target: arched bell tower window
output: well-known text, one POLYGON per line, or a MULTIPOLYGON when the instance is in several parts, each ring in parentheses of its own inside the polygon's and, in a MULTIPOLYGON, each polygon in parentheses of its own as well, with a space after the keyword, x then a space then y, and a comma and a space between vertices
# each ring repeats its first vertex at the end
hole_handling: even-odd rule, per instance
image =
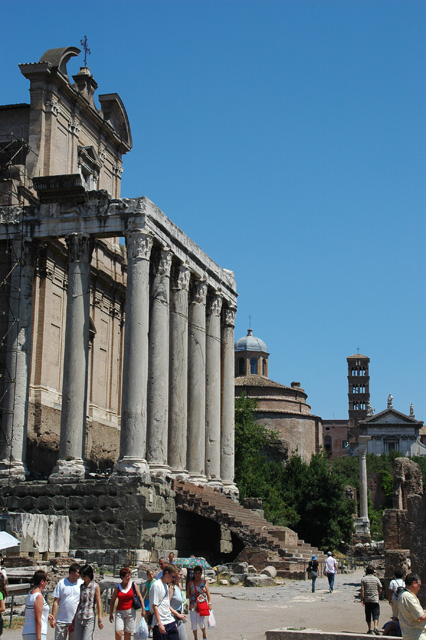
POLYGON ((258 371, 258 367, 257 358, 252 357, 250 360, 250 374, 255 375, 257 375, 258 371))
POLYGON ((241 357, 238 360, 238 375, 240 376, 244 376, 245 374, 245 359, 241 357))

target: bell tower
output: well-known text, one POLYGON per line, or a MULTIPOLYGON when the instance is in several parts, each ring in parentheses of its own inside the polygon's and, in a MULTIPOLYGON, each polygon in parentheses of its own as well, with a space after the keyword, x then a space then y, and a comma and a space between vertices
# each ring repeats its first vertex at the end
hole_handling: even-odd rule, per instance
POLYGON ((370 381, 369 368, 370 358, 359 353, 352 356, 347 357, 348 369, 348 407, 349 419, 353 426, 357 426, 358 422, 366 418, 368 408, 370 401, 370 392, 369 387, 370 381))

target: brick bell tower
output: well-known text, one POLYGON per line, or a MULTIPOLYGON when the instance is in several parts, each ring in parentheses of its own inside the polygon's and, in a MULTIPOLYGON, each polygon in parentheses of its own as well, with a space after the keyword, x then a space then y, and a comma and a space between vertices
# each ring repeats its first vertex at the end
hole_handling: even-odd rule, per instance
POLYGON ((348 408, 349 418, 351 425, 356 427, 360 421, 366 419, 370 400, 370 392, 369 387, 370 381, 369 368, 370 358, 360 353, 347 357, 348 369, 348 408))

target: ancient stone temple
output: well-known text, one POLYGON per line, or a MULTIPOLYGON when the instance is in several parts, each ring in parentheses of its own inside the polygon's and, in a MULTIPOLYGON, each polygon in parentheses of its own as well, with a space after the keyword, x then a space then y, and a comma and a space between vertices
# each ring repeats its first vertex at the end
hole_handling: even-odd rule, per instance
POLYGON ((9 105, 0 109, 0 159, 3 178, 0 210, 1 276, 5 294, 2 298, 2 416, 0 478, 3 484, 2 506, 16 512, 31 511, 71 515, 71 547, 87 549, 89 535, 92 548, 153 549, 176 548, 177 518, 172 485, 174 478, 207 485, 234 496, 234 326, 237 292, 233 272, 218 266, 147 198, 120 199, 121 156, 132 148, 130 128, 124 105, 117 94, 99 95, 100 109, 93 102, 97 84, 86 65, 69 81, 66 63, 80 51, 74 47, 48 50, 38 62, 19 66, 30 83, 31 105, 9 105), (103 466, 112 470, 111 478, 87 479, 87 472, 103 466), (49 481, 28 482, 28 474, 35 470, 49 481))
POLYGON ((254 413, 256 421, 277 431, 281 442, 277 448, 279 457, 285 459, 295 452, 299 454, 305 461, 309 461, 313 453, 318 453, 322 444, 322 425, 321 418, 311 414, 311 408, 307 401, 307 394, 298 382, 293 382, 287 386, 269 379, 268 370, 268 361, 269 355, 266 343, 261 339, 254 336, 251 327, 246 336, 239 338, 235 343, 235 393, 237 397, 243 394, 256 400, 257 405, 254 413))

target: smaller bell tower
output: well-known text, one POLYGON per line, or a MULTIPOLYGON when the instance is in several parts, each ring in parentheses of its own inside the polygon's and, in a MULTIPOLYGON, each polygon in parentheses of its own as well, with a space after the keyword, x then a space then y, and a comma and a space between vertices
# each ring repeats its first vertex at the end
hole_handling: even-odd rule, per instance
POLYGON ((370 381, 369 368, 370 358, 359 353, 354 355, 347 357, 348 369, 348 407, 349 419, 353 426, 357 426, 359 422, 367 417, 367 412, 370 401, 370 392, 369 387, 370 381))

